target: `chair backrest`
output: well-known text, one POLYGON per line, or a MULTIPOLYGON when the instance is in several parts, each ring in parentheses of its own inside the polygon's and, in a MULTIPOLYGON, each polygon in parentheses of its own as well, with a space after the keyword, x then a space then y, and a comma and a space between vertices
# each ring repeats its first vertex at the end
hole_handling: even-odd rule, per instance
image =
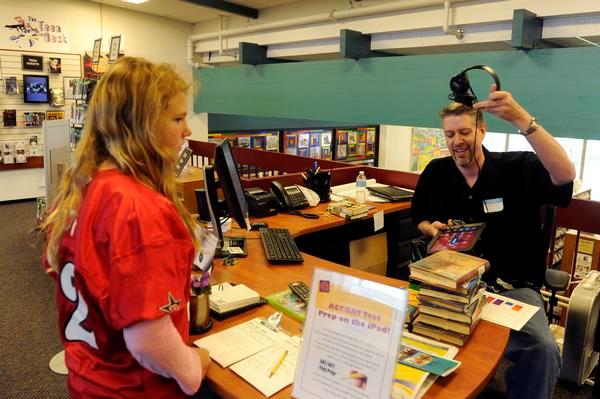
MULTIPOLYGON (((549 230, 548 239, 549 246, 548 266, 553 266, 556 262, 556 255, 562 251, 561 269, 572 274, 575 263, 577 259, 576 255, 578 251, 579 241, 581 233, 596 234, 600 234, 600 202, 589 200, 573 198, 567 208, 555 208, 553 217, 554 222, 549 230), (575 249, 572 253, 566 254, 563 250, 563 245, 565 233, 567 229, 576 231, 575 244, 575 249)), ((598 268, 597 259, 595 264, 592 264, 592 268, 598 268)))

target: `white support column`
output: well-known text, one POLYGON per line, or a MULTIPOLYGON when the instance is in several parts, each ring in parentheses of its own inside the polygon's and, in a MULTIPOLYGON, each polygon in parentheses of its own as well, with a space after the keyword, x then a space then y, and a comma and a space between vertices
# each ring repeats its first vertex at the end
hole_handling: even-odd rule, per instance
POLYGON ((406 126, 380 125, 379 161, 379 167, 387 169, 405 171, 410 171, 411 143, 412 127, 406 126))
POLYGON ((192 132, 190 139, 194 140, 203 141, 208 141, 208 113, 191 113, 188 119, 188 123, 192 132))

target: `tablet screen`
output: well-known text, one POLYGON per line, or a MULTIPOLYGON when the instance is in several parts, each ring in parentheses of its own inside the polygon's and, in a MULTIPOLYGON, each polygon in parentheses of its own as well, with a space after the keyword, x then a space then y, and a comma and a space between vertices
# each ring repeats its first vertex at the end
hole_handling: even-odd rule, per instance
POLYGON ((456 228, 444 230, 440 230, 436 236, 430 241, 428 252, 431 253, 437 252, 444 249, 464 252, 469 251, 474 247, 486 223, 476 223, 474 224, 469 224, 456 228))

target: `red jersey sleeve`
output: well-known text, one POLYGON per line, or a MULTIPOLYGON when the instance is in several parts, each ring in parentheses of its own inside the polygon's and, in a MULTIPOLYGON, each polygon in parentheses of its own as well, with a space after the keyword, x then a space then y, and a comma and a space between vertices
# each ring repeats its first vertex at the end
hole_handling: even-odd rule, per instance
POLYGON ((189 277, 194 254, 194 249, 188 232, 172 204, 162 196, 157 195, 159 200, 134 198, 121 202, 114 210, 114 215, 106 232, 109 258, 108 276, 109 280, 106 295, 101 305, 110 325, 116 329, 121 329, 137 321, 153 319, 168 314, 186 311, 189 294, 189 277))

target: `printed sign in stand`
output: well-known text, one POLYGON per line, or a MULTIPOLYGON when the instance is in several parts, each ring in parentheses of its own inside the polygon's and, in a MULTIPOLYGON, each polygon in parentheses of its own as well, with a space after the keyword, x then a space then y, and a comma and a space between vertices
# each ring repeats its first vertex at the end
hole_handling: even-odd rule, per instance
POLYGON ((392 287, 335 272, 316 268, 314 273, 310 298, 303 335, 303 340, 297 364, 293 390, 293 396, 301 399, 324 398, 356 399, 361 398, 389 398, 392 387, 392 383, 403 326, 408 295, 406 290, 392 287))

